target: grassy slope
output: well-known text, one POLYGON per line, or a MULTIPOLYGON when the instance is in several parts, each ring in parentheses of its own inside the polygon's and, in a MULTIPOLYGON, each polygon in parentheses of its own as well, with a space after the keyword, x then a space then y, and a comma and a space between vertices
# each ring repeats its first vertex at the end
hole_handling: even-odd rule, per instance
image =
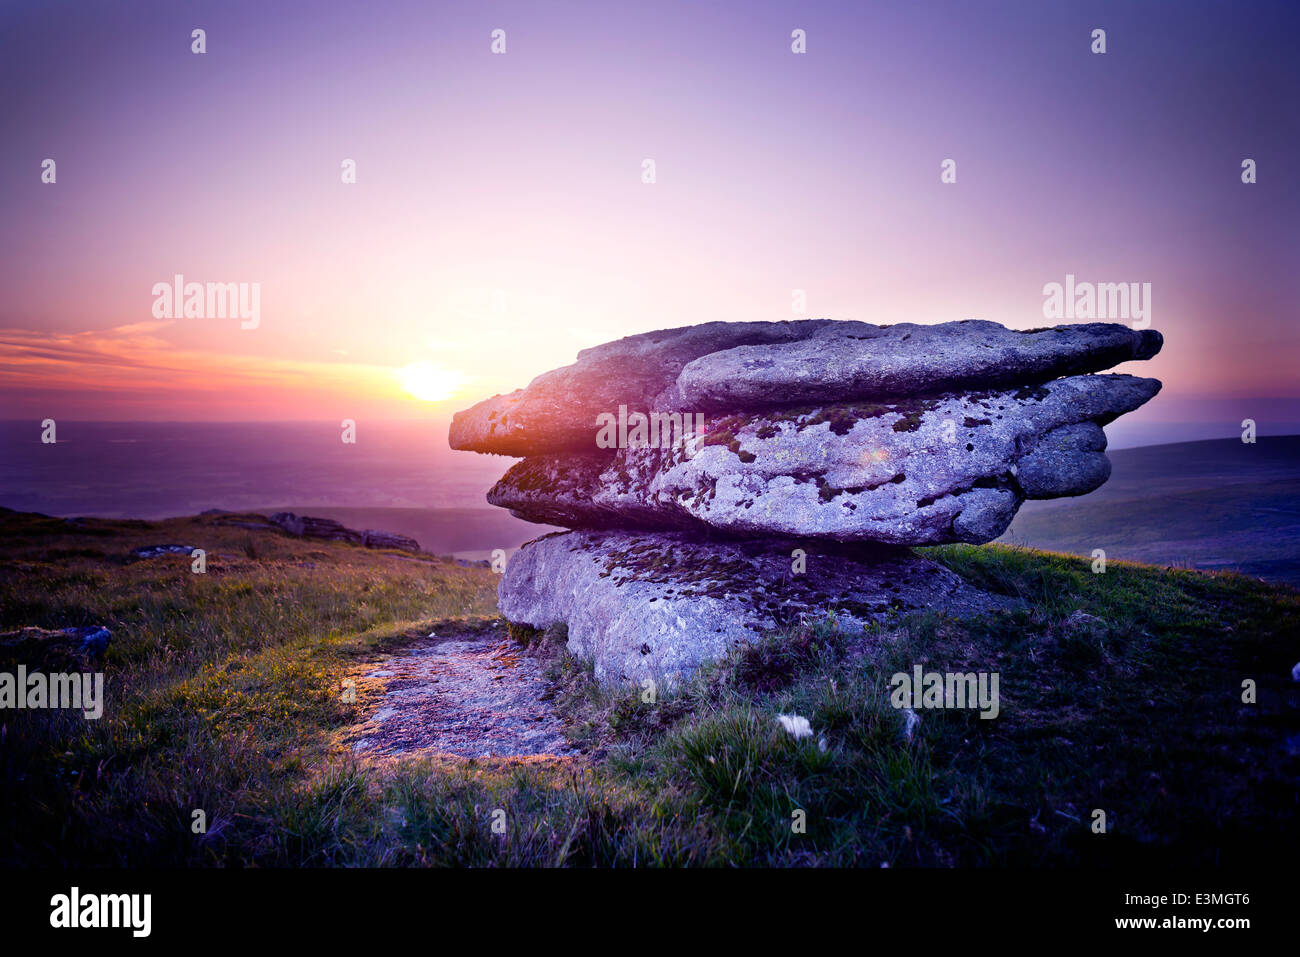
POLYGON ((1273 855, 1294 836, 1296 758, 1284 743, 1298 731, 1290 667, 1297 655, 1300 595, 1244 578, 1111 563, 1105 575, 1092 575, 1085 560, 998 547, 935 549, 933 555, 985 586, 1024 596, 1028 610, 991 622, 951 622, 927 616, 897 622, 865 642, 847 643, 822 626, 779 637, 703 674, 680 694, 654 704, 594 686, 582 664, 556 652, 557 634, 537 643, 538 653, 551 654, 555 701, 591 757, 579 762, 498 762, 420 759, 378 766, 358 762, 336 744, 333 732, 368 708, 340 701, 339 680, 365 658, 426 633, 433 619, 492 614, 495 577, 483 570, 187 520, 156 523, 92 521, 79 531, 58 520, 0 514, 0 629, 106 623, 116 634, 106 662, 110 703, 97 723, 51 711, 0 714, 0 847, 7 863, 36 864, 857 864, 1230 864, 1273 855), (888 706, 888 676, 915 663, 939 670, 1000 671, 1003 714, 988 722, 969 712, 925 712, 911 743, 901 738, 902 716, 888 706), (209 548, 209 574, 192 576, 185 556, 125 563, 132 546, 189 542, 209 548), (806 715, 828 747, 793 740, 775 725, 775 713, 806 715), (1095 836, 1087 828, 1093 807, 1107 810, 1111 833, 1095 836), (1240 703, 1241 679, 1259 681, 1259 705, 1240 703), (190 833, 194 808, 207 811, 208 834, 190 833), (506 810, 506 834, 492 833, 492 810, 506 810), (791 832, 795 809, 807 811, 807 833, 791 832), (1067 625, 1078 608, 1103 620, 1067 625))

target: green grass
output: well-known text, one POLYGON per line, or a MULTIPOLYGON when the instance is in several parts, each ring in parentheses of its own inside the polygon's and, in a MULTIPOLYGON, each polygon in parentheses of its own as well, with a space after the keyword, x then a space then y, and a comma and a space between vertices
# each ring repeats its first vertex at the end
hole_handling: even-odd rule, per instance
POLYGON ((1023 610, 994 619, 957 622, 929 614, 900 619, 861 638, 847 638, 825 623, 774 636, 702 672, 675 694, 646 704, 639 689, 600 687, 552 630, 536 651, 549 657, 550 696, 586 757, 560 761, 419 759, 361 762, 338 743, 338 730, 360 719, 373 701, 342 702, 339 680, 451 617, 469 624, 494 614, 495 577, 487 570, 185 519, 161 523, 90 521, 78 529, 58 520, 0 512, 0 629, 104 624, 111 628, 105 716, 95 723, 58 711, 0 712, 0 851, 9 865, 511 866, 780 865, 1228 865, 1270 859, 1294 839, 1297 695, 1288 675, 1297 653, 1300 594, 1245 578, 1114 563, 1096 576, 1085 559, 992 546, 935 548, 927 552, 980 586, 1022 598, 1023 610), (993 721, 969 711, 924 711, 911 739, 904 738, 904 716, 889 705, 889 676, 915 664, 930 670, 998 671, 1002 713, 993 721), (163 542, 193 543, 209 549, 208 575, 192 575, 186 556, 127 562, 131 547, 163 542), (808 717, 814 737, 797 741, 778 726, 778 712, 808 717), (1107 811, 1108 834, 1089 830, 1093 808, 1107 811), (1244 678, 1258 682, 1258 704, 1240 702, 1244 678), (207 834, 191 832, 193 810, 206 811, 207 834))

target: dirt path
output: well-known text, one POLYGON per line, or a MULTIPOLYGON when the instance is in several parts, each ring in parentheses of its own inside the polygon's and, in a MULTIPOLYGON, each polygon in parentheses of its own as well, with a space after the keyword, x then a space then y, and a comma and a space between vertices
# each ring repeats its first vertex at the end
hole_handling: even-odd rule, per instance
POLYGON ((540 661, 522 654, 501 628, 471 630, 444 625, 436 628, 433 637, 422 639, 368 668, 360 681, 381 683, 379 704, 351 734, 353 752, 369 756, 396 757, 419 753, 480 757, 565 756, 578 753, 565 740, 562 723, 542 695, 546 689, 540 661))

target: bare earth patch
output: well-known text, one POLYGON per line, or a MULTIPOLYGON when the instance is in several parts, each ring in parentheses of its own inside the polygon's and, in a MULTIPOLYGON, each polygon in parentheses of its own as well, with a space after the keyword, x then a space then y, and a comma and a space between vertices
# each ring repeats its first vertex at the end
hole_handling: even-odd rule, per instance
POLYGON ((346 735, 355 754, 372 757, 445 754, 469 758, 492 758, 573 755, 579 753, 567 743, 560 720, 543 694, 547 691, 542 662, 529 656, 498 627, 487 629, 458 629, 453 626, 414 643, 372 665, 359 676, 370 700, 378 699, 365 720, 346 735))

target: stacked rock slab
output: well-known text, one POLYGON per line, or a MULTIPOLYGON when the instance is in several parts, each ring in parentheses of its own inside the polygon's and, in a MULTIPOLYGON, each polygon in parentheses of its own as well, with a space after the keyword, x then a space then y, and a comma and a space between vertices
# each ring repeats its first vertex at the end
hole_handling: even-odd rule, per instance
POLYGON ((649 677, 671 681, 762 631, 831 612, 851 628, 905 609, 930 608, 971 614, 1003 603, 901 547, 952 542, 984 543, 1002 535, 1024 500, 1086 494, 1110 476, 1103 425, 1149 401, 1161 388, 1157 380, 1097 372, 1121 362, 1151 358, 1163 345, 1160 333, 1100 322, 1021 331, 978 320, 928 326, 811 320, 779 323, 712 323, 633 336, 581 352, 573 365, 541 375, 525 389, 486 400, 454 417, 449 437, 452 448, 523 457, 488 494, 489 501, 527 520, 576 530, 530 543, 511 559, 499 588, 499 606, 507 619, 539 628, 564 621, 572 650, 593 660, 600 677, 627 680, 649 677))

